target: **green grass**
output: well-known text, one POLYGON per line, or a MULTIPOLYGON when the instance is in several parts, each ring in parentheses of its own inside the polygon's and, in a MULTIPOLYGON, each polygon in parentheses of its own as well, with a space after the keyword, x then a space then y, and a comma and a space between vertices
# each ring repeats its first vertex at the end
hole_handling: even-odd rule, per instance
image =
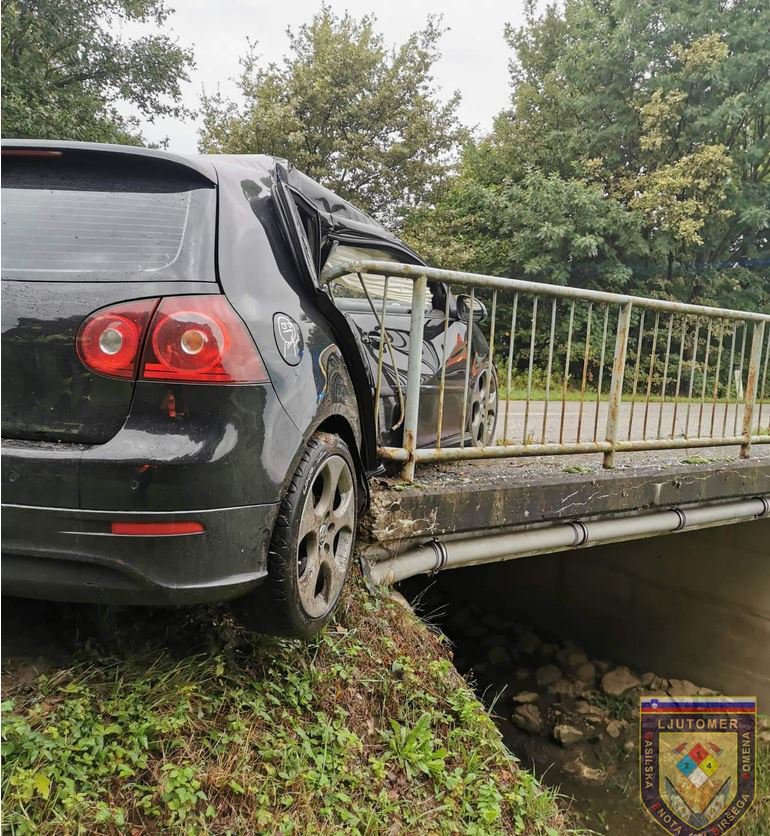
POLYGON ((69 667, 55 667, 35 678, 4 670, 2 772, 4 826, 14 833, 392 834, 559 834, 567 831, 555 798, 505 750, 495 725, 454 668, 445 644, 404 608, 389 601, 369 598, 357 580, 342 604, 336 622, 310 643, 254 637, 239 631, 219 609, 199 610, 185 619, 178 610, 125 618, 127 626, 107 641, 89 637, 80 658, 69 667))
MULTIPOLYGON (((562 380, 559 373, 555 372, 552 378, 548 397, 551 402, 560 402, 563 396, 566 401, 575 402, 584 399, 587 404, 596 402, 597 394, 594 382, 588 381, 585 393, 581 395, 579 384, 573 377, 569 378, 566 392, 562 393, 562 380)), ((512 376, 510 388, 507 384, 507 372, 505 368, 498 367, 499 398, 503 400, 527 400, 527 376, 518 371, 512 376)), ((533 377, 530 395, 531 401, 542 401, 546 399, 546 377, 542 369, 536 369, 533 377)), ((624 391, 622 401, 627 402, 645 403, 646 399, 647 379, 645 375, 639 382, 636 395, 632 397, 631 391, 624 391)), ((691 398, 686 397, 687 385, 686 380, 681 389, 678 399, 672 394, 666 394, 665 402, 673 404, 676 399, 681 404, 701 404, 700 394, 691 398)), ((605 375, 602 393, 598 399, 602 402, 607 402, 609 398, 610 377, 605 375)), ((742 403, 732 389, 728 406, 733 407, 742 403)), ((706 405, 712 403, 713 378, 707 387, 706 405)), ((650 403, 659 403, 665 399, 659 394, 652 392, 649 399, 650 403)), ((718 407, 724 408, 726 392, 721 390, 717 401, 718 407)), ((761 399, 757 396, 757 404, 770 405, 770 398, 766 396, 761 399)), ((633 377, 627 369, 625 390, 628 390, 633 377)), ((653 380, 653 389, 660 391, 661 380, 653 380)), ((700 381, 694 391, 700 393, 701 389, 700 381)))
MULTIPOLYGON (((527 392, 526 388, 512 386, 509 391, 506 386, 502 385, 499 390, 499 399, 504 400, 526 401, 527 397, 527 392)), ((530 395, 531 401, 542 401, 546 399, 546 392, 544 388, 533 386, 530 395)), ((553 402, 561 400, 562 396, 561 386, 553 386, 548 395, 549 400, 553 402)), ((568 389, 565 396, 565 400, 570 401, 580 401, 581 397, 579 390, 568 389)), ((596 393, 589 393, 587 392, 584 397, 587 403, 596 399, 596 393)), ((608 401, 608 394, 602 394, 601 401, 608 401)))
MULTIPOLYGON (((509 390, 504 384, 499 387, 499 398, 502 400, 527 401, 527 387, 513 386, 509 390)), ((633 396, 628 392, 624 392, 622 402, 645 403, 647 399, 646 390, 633 396)), ((549 401, 554 403, 562 401, 562 391, 561 384, 553 383, 548 396, 549 401)), ((531 401, 544 401, 546 397, 545 387, 533 385, 530 396, 531 401)), ((563 398, 569 402, 578 402, 582 399, 580 389, 568 388, 563 398)), ((678 404, 700 404, 701 400, 699 396, 690 398, 681 395, 678 399, 678 404)), ((588 390, 582 397, 587 405, 596 402, 596 391, 588 390)), ((651 394, 649 399, 650 403, 659 403, 664 400, 661 395, 651 394)), ((606 403, 609 399, 609 391, 604 391, 598 400, 606 403)), ((729 406, 732 410, 736 404, 741 405, 742 401, 736 401, 734 395, 729 402, 729 406)), ((668 394, 665 399, 666 404, 673 404, 676 399, 668 394)), ((717 409, 723 409, 725 404, 724 399, 717 399, 717 409)), ((710 392, 704 401, 708 407, 713 401, 710 392)), ((769 406, 770 400, 764 399, 761 403, 769 406)), ((761 401, 757 400, 757 406, 761 401)))

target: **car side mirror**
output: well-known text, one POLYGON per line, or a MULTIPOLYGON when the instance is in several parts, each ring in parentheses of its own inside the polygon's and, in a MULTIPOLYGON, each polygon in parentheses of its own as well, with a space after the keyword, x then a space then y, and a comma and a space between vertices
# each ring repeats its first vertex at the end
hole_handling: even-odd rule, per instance
MULTIPOLYGON (((457 311, 459 319, 463 321, 469 321, 471 318, 471 296, 466 294, 461 294, 456 297, 457 311)), ((487 319, 488 313, 485 304, 478 299, 473 297, 473 305, 472 318, 474 322, 481 323, 487 319)))

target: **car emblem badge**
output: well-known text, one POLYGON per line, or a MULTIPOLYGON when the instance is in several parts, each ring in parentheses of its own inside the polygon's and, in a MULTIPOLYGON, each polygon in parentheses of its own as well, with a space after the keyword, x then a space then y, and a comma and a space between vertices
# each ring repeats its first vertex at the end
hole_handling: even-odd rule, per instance
POLYGON ((648 812, 665 831, 680 836, 719 836, 732 829, 750 807, 755 795, 755 750, 756 700, 752 697, 691 697, 643 696, 641 700, 641 799, 648 812))
POLYGON ((304 350, 304 342, 301 330, 297 322, 287 315, 282 313, 276 313, 274 317, 274 335, 276 343, 282 357, 287 364, 294 366, 299 364, 302 358, 304 350))

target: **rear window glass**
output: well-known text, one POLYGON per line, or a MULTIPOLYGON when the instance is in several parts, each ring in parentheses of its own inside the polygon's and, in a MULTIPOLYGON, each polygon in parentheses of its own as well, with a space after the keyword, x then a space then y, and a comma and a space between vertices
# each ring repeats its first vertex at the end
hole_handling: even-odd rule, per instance
POLYGON ((3 189, 2 252, 2 267, 9 270, 104 271, 150 271, 168 267, 178 256, 185 230, 189 205, 189 193, 153 195, 143 194, 14 189, 3 189))
POLYGON ((5 167, 2 186, 2 269, 4 278, 63 280, 88 280, 213 279, 213 189, 161 176, 154 177, 129 171, 97 170, 67 166, 56 168, 57 160, 5 167))

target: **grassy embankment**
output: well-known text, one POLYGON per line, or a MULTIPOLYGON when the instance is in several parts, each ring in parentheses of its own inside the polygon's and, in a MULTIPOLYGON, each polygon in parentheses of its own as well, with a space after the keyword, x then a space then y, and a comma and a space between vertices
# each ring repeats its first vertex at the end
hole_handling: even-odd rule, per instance
POLYGON ((251 637, 237 630, 219 610, 199 610, 193 615, 159 611, 123 614, 123 628, 107 640, 87 636, 82 625, 61 624, 61 630, 76 630, 83 650, 64 666, 50 663, 42 676, 4 670, 3 719, 3 825, 16 833, 282 833, 558 834, 566 829, 552 792, 543 789, 504 749, 497 728, 454 668, 446 644, 402 606, 370 597, 354 582, 335 623, 310 644, 251 637))

